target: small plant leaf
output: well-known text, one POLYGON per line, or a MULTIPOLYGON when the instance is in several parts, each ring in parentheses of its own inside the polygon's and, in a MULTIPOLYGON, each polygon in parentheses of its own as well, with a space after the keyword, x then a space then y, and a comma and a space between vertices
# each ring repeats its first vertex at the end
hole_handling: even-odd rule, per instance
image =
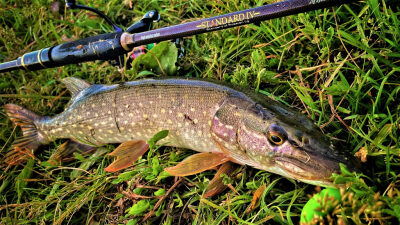
POLYGON ((150 206, 150 202, 147 200, 140 200, 129 209, 128 214, 133 216, 140 215, 147 210, 150 206))

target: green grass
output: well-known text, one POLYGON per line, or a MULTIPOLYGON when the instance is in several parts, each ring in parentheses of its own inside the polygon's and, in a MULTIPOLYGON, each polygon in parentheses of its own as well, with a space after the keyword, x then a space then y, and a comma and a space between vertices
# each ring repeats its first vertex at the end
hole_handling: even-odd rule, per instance
MULTIPOLYGON (((400 146, 399 142, 400 130, 400 15, 398 2, 386 0, 367 0, 362 2, 266 21, 257 26, 251 25, 185 38, 186 56, 180 60, 176 76, 207 78, 238 84, 269 96, 306 114, 330 137, 352 154, 360 151, 367 155, 362 174, 345 173, 336 177, 337 181, 345 182, 347 188, 342 190, 342 202, 323 220, 356 224, 398 224, 400 220, 400 146)), ((43 146, 35 159, 22 166, 3 168, 0 173, 0 224, 130 224, 139 223, 164 195, 168 194, 145 222, 149 224, 258 224, 267 223, 297 224, 302 207, 319 188, 248 167, 238 168, 232 178, 225 178, 232 188, 208 200, 201 197, 214 172, 210 171, 178 180, 164 175, 162 170, 194 153, 188 150, 161 147, 153 149, 133 166, 119 174, 106 173, 102 170, 114 160, 106 155, 116 146, 108 145, 92 155, 81 157, 57 167, 49 167, 45 162, 62 140, 43 146), (266 188, 257 207, 247 214, 254 192, 265 183, 266 188)), ((58 44, 71 38, 76 39, 112 31, 108 25, 84 11, 63 10, 63 0, 60 10, 51 12, 51 1, 11 1, 0 1, 0 61, 12 60, 27 52, 58 44)), ((117 83, 135 79, 138 75, 130 71, 121 71, 103 62, 92 62, 33 72, 19 71, 0 75, 0 104, 13 103, 21 105, 41 114, 50 116, 61 112, 68 101, 69 95, 59 81, 62 77, 77 76, 94 83, 117 83)), ((127 27, 151 9, 159 10, 163 18, 155 28, 172 25, 257 6, 274 1, 209 1, 201 0, 149 1, 109 1, 99 0, 86 3, 103 11, 119 24, 127 27)), ((0 111, 0 157, 6 153, 13 140, 22 134, 19 129, 14 130, 4 111, 0 111)))

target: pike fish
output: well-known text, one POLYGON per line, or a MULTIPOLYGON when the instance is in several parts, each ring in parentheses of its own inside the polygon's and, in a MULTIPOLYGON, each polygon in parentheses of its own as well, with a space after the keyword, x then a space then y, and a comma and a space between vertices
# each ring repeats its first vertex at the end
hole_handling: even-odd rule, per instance
POLYGON ((107 85, 91 84, 81 79, 69 77, 62 80, 71 93, 72 97, 65 111, 53 117, 40 116, 15 104, 6 104, 4 108, 10 119, 22 128, 23 136, 15 141, 13 148, 6 156, 6 161, 10 164, 20 163, 32 154, 41 145, 49 143, 56 139, 70 139, 57 149, 51 160, 58 161, 67 158, 75 151, 88 152, 108 143, 121 143, 110 155, 116 156, 116 160, 105 170, 113 172, 130 166, 149 149, 146 141, 162 130, 169 130, 168 136, 161 140, 161 144, 194 150, 200 152, 187 158, 177 165, 166 169, 173 176, 187 176, 220 166, 221 171, 228 170, 230 162, 247 165, 315 185, 332 186, 331 174, 340 172, 339 162, 351 169, 355 167, 347 156, 332 147, 330 143, 317 127, 307 117, 264 96, 253 94, 223 85, 200 80, 174 79, 157 80, 151 79, 134 81, 121 84, 107 85))

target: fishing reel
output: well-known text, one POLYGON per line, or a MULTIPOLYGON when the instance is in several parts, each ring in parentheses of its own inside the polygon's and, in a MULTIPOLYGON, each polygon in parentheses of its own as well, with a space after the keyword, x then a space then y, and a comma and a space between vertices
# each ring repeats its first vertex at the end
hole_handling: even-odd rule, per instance
MULTIPOLYGON (((160 21, 161 17, 157 10, 150 10, 142 17, 143 18, 129 27, 124 31, 131 34, 138 33, 146 31, 151 30, 153 23, 160 21)), ((149 44, 136 47, 127 55, 127 60, 126 64, 124 62, 124 56, 122 55, 113 60, 108 60, 109 63, 114 66, 118 66, 122 69, 126 65, 127 69, 131 68, 132 62, 139 56, 145 53, 156 45, 156 43, 151 43, 153 44, 149 44)), ((76 4, 76 0, 65 0, 66 7, 70 9, 81 9, 90 11, 96 14, 100 17, 104 19, 108 24, 112 26, 114 32, 124 32, 122 28, 118 26, 106 15, 102 12, 94 8, 88 6, 76 4)), ((179 58, 183 56, 184 49, 183 51, 182 43, 183 39, 180 38, 175 40, 175 43, 180 52, 178 54, 179 58)))

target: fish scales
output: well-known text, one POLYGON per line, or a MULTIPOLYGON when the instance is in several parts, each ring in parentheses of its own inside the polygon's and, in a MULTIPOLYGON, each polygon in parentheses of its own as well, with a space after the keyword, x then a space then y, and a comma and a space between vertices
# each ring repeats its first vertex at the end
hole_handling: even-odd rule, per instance
MULTIPOLYGON (((343 163, 351 170, 355 170, 354 161, 344 153, 334 148, 315 125, 303 115, 264 96, 206 81, 178 79, 155 80, 151 79, 128 82, 123 84, 105 85, 91 84, 76 78, 65 78, 63 82, 71 92, 72 98, 64 112, 53 117, 42 117, 19 106, 9 104, 5 106, 5 111, 16 125, 21 126, 24 136, 14 144, 14 153, 18 154, 20 148, 27 148, 32 151, 36 150, 39 146, 60 138, 75 140, 68 150, 79 146, 88 150, 88 145, 101 146, 108 143, 122 143, 113 153, 117 155, 117 160, 110 166, 109 171, 117 171, 119 167, 113 166, 115 162, 125 163, 123 169, 130 165, 127 161, 133 161, 147 150, 144 143, 161 130, 169 130, 168 136, 161 140, 161 144, 192 149, 200 152, 197 157, 201 162, 191 159, 168 171, 178 174, 186 174, 183 168, 195 171, 201 171, 227 161, 247 165, 308 183, 326 186, 332 186, 331 174, 340 172, 339 163, 343 163), (127 158, 118 159, 122 151, 127 158), (137 149, 129 155, 129 147, 137 149)), ((14 161, 22 161, 9 156, 14 161)))
POLYGON ((72 104, 66 111, 51 119, 43 121, 43 124, 39 124, 40 130, 50 135, 50 139, 69 138, 80 140, 97 145, 102 145, 108 143, 119 143, 131 140, 148 140, 158 132, 162 130, 169 130, 169 135, 163 141, 172 146, 188 148, 203 152, 221 152, 212 139, 210 131, 212 119, 219 108, 228 95, 241 95, 235 91, 216 86, 208 87, 200 81, 183 80, 177 83, 169 81, 154 81, 150 84, 138 81, 110 87, 100 91, 94 85, 93 89, 94 93, 88 93, 83 97, 72 104))

